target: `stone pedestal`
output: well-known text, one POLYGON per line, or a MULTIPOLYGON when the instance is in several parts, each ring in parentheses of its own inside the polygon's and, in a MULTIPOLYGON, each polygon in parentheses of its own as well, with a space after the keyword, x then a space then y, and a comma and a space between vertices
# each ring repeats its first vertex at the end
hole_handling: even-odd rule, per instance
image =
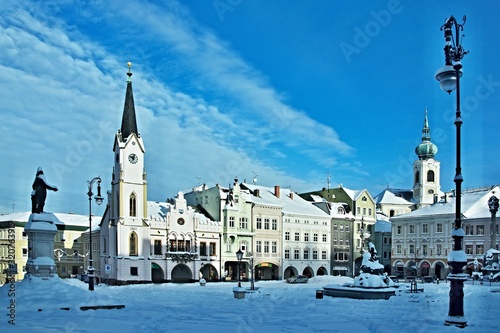
POLYGON ((28 238, 28 260, 26 266, 26 270, 27 274, 47 279, 57 276, 57 271, 54 259, 54 237, 57 231, 57 225, 59 221, 53 213, 32 213, 25 227, 25 231, 28 238))
POLYGON ((243 299, 245 298, 246 290, 245 288, 239 287, 234 287, 233 290, 234 298, 239 299, 243 299))

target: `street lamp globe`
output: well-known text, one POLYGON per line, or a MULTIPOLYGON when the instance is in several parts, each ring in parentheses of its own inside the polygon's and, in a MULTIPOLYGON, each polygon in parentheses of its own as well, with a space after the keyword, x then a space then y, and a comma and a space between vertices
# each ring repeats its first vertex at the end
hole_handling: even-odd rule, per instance
MULTIPOLYGON (((445 65, 437 70, 435 77, 440 83, 441 89, 449 94, 456 89, 457 85, 457 72, 454 66, 449 65, 445 65)), ((458 72, 459 79, 463 73, 461 69, 458 72)))

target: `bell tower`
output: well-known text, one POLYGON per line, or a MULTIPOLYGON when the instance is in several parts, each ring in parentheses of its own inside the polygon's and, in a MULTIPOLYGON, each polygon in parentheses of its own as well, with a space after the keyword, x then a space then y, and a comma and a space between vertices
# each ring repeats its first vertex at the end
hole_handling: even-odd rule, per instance
POLYGON ((114 165, 112 174, 111 189, 109 193, 108 221, 109 255, 109 274, 111 279, 116 279, 116 283, 125 284, 133 281, 134 283, 146 281, 151 281, 151 271, 148 259, 150 252, 149 236, 150 232, 147 209, 147 183, 145 167, 145 148, 141 135, 138 133, 132 85, 131 63, 129 61, 128 66, 126 92, 121 127, 116 133, 113 147, 114 159, 114 165))
POLYGON ((425 110, 424 123, 422 131, 422 141, 415 149, 418 159, 414 162, 413 171, 414 178, 413 185, 413 198, 418 208, 432 204, 433 204, 438 197, 440 192, 440 162, 434 159, 434 157, 438 150, 437 146, 431 142, 430 131, 427 114, 427 110, 425 110))

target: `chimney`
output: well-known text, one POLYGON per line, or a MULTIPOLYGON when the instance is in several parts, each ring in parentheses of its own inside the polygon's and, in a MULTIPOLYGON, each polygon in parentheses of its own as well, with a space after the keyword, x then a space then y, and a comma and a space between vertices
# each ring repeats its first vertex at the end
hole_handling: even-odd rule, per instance
POLYGON ((259 189, 255 189, 254 192, 254 194, 256 197, 260 197, 260 190, 259 189))
POLYGON ((293 193, 291 190, 289 195, 290 199, 294 200, 293 199, 293 193))
POLYGON ((279 185, 275 185, 274 188, 274 192, 276 193, 274 193, 277 198, 280 198, 280 187, 279 185))

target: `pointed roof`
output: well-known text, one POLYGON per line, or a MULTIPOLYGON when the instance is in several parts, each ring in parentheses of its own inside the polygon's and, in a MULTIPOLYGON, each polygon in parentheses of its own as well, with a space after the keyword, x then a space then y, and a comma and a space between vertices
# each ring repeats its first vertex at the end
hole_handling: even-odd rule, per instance
POLYGON ((129 69, 127 73, 128 76, 125 100, 121 128, 122 140, 124 141, 133 133, 139 135, 137 127, 136 117, 131 78, 132 74, 130 69, 132 65, 129 61, 127 65, 129 69))

